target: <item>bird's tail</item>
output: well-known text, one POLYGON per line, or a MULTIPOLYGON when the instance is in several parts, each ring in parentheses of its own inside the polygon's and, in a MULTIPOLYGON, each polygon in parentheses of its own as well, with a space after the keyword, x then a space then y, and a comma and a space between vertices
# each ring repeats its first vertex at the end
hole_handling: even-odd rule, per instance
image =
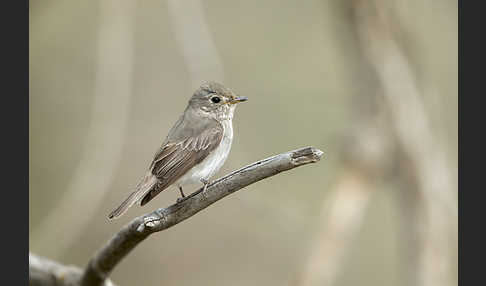
POLYGON ((153 189, 153 187, 157 184, 158 180, 149 170, 144 177, 139 183, 136 187, 135 191, 130 194, 126 200, 122 202, 120 206, 119 206, 110 213, 108 217, 110 220, 115 219, 119 217, 125 213, 131 206, 145 196, 149 192, 153 189))

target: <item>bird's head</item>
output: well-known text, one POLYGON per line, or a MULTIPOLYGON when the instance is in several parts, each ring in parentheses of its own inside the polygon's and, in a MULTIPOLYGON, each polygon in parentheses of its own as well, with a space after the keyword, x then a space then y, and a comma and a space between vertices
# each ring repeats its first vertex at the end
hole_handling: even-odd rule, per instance
POLYGON ((193 108, 208 116, 221 119, 232 118, 235 107, 239 103, 247 100, 247 97, 239 96, 221 84, 216 82, 205 82, 198 88, 189 101, 189 107, 193 108))

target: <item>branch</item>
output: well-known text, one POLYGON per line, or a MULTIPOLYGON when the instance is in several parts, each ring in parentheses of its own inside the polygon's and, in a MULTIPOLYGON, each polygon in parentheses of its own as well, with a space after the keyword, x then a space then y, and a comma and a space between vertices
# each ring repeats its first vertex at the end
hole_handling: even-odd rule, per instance
MULTIPOLYGON (((79 285, 79 280, 83 272, 79 267, 63 265, 48 259, 29 253, 29 285, 34 286, 48 286, 52 285, 65 286, 75 286, 79 285)), ((113 286, 114 284, 109 280, 107 280, 104 285, 107 286, 113 286)))
POLYGON ((90 261, 82 277, 81 286, 92 286, 101 285, 118 263, 134 248, 151 234, 157 232, 162 231, 179 223, 192 216, 219 200, 249 185, 282 172, 310 163, 318 162, 324 153, 312 147, 306 147, 281 154, 256 162, 231 173, 211 183, 204 192, 200 189, 174 205, 156 210, 151 213, 138 217, 125 226, 101 249, 95 255, 90 261))

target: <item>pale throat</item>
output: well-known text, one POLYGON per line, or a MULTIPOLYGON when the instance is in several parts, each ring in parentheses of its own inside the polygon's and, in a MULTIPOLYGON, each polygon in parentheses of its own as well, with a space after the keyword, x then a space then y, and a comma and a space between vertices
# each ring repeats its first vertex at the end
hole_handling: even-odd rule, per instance
POLYGON ((227 120, 231 121, 232 120, 234 115, 235 105, 230 105, 228 109, 223 112, 217 113, 217 118, 220 120, 227 120))
POLYGON ((232 104, 233 105, 223 105, 219 108, 214 110, 209 110, 203 107, 200 110, 201 115, 221 121, 229 120, 230 121, 230 123, 233 118, 236 105, 232 104))

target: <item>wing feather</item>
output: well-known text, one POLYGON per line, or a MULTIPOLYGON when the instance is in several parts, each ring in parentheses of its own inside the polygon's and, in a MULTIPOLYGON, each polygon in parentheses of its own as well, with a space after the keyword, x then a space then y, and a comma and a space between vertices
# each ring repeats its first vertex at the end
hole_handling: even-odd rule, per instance
POLYGON ((175 182, 193 167, 203 161, 221 142, 223 135, 223 128, 219 123, 210 128, 205 130, 196 136, 190 137, 178 142, 169 142, 163 146, 154 159, 151 165, 151 173, 159 180, 159 184, 144 196, 140 203, 143 206, 155 197, 159 193, 175 182))

